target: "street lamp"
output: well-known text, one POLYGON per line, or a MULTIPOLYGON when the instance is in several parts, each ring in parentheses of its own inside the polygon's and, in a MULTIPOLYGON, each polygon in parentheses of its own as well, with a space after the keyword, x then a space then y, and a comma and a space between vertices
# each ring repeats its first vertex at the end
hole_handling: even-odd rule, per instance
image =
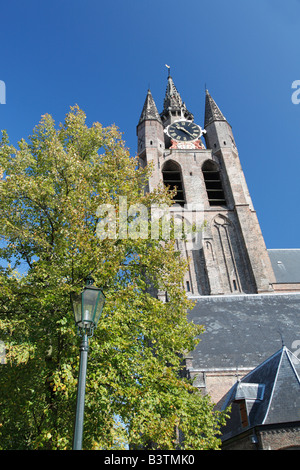
POLYGON ((71 297, 72 305, 75 319, 75 323, 78 329, 78 333, 82 340, 80 347, 80 359, 78 383, 76 413, 73 446, 73 450, 82 450, 83 423, 84 419, 84 409, 85 393, 88 351, 88 337, 92 336, 95 328, 101 315, 105 302, 105 296, 101 289, 93 286, 94 282, 93 277, 89 276, 86 280, 86 285, 80 294, 71 293, 71 297))

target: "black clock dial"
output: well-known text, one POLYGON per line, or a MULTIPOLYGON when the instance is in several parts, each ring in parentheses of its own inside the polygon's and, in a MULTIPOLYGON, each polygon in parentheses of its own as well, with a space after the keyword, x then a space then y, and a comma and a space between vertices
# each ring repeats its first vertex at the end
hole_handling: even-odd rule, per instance
POLYGON ((178 141, 182 141, 182 142, 195 140, 201 136, 201 130, 199 126, 198 126, 194 123, 190 121, 177 121, 169 126, 168 131, 169 136, 173 139, 178 141))

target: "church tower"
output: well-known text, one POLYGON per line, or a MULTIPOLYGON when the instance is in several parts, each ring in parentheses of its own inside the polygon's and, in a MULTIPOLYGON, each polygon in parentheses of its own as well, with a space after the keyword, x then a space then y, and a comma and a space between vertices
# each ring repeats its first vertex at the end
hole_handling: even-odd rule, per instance
POLYGON ((147 190, 151 191, 162 182, 172 188, 176 187, 175 203, 182 207, 200 206, 205 227, 202 233, 202 244, 195 249, 188 249, 184 241, 178 240, 178 246, 182 253, 189 261, 189 268, 185 281, 185 287, 190 296, 273 292, 272 285, 275 281, 273 270, 247 186, 234 139, 232 128, 207 90, 205 100, 205 114, 203 128, 195 122, 193 114, 186 107, 169 73, 162 112, 160 114, 149 89, 137 127, 139 163, 144 166, 152 162, 154 170, 149 180, 147 190))

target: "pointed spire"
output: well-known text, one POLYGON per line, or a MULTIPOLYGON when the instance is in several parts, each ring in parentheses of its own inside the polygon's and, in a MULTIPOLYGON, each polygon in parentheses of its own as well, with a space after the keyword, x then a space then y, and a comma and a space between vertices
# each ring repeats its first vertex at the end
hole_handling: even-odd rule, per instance
POLYGON ((169 72, 168 79, 165 97, 164 100, 164 108, 161 114, 162 118, 164 116, 168 117, 170 110, 177 111, 181 111, 182 116, 184 116, 188 119, 193 120, 193 114, 188 111, 184 102, 183 102, 171 76, 169 72))
POLYGON ((164 100, 164 109, 173 108, 180 108, 183 104, 182 100, 178 91, 175 85, 171 76, 169 74, 166 92, 164 100))
POLYGON ((213 99, 209 93, 207 89, 206 90, 205 113, 204 126, 205 127, 212 122, 217 120, 218 121, 226 121, 226 119, 213 99))
POLYGON ((151 93, 150 88, 147 93, 146 99, 144 105, 140 118, 138 125, 139 124, 146 120, 156 120, 160 122, 161 122, 161 119, 159 114, 155 103, 151 93))

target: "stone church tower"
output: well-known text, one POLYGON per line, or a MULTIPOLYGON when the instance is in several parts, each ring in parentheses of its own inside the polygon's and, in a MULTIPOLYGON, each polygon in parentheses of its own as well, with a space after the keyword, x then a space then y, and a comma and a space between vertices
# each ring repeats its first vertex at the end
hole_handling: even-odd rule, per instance
POLYGON ((177 190, 175 198, 176 203, 183 207, 195 204, 202 207, 205 228, 202 234, 202 244, 197 250, 187 250, 183 241, 179 242, 182 255, 189 259, 189 268, 185 281, 185 287, 190 296, 253 294, 272 292, 275 279, 272 267, 245 179, 231 127, 208 91, 206 89, 205 113, 203 130, 194 120, 194 116, 187 108, 175 86, 173 79, 169 73, 162 113, 158 111, 149 89, 137 128, 139 162, 143 166, 153 162, 154 172, 149 181, 149 192, 161 182, 177 190))
MULTIPOLYGON (((194 350, 187 353, 184 358, 187 376, 192 380, 194 385, 205 394, 209 394, 218 409, 223 408, 242 377, 247 390, 259 387, 271 390, 263 374, 248 375, 254 370, 263 371, 260 365, 271 357, 279 357, 278 350, 285 346, 300 359, 299 321, 300 305, 300 249, 275 249, 267 250, 246 183, 231 127, 208 91, 206 90, 203 128, 194 120, 194 116, 187 108, 169 74, 162 112, 158 111, 150 91, 148 91, 137 128, 139 162, 142 167, 152 162, 154 171, 148 182, 148 192, 162 183, 177 190, 175 198, 177 207, 185 208, 181 212, 186 219, 185 206, 195 205, 205 223, 201 243, 191 247, 183 240, 178 239, 177 243, 183 257, 188 258, 189 268, 184 281, 186 292, 195 302, 192 310, 186 313, 188 320, 204 326, 204 332, 194 350)), ((246 402, 240 417, 243 432, 251 428, 252 405, 258 401, 246 402), (247 411, 247 426, 244 418, 247 411)), ((275 426, 283 420, 280 411, 274 418, 275 426)), ((168 299, 166 293, 158 291, 157 296, 163 301, 168 299)), ((295 410, 295 418, 299 427, 299 410, 295 410)), ((282 395, 282 410, 286 405, 284 401, 288 395, 282 395)), ((284 386, 290 391, 292 384, 288 383, 284 386)), ((240 428, 235 428, 233 432, 238 433, 240 428)), ((262 429, 265 423, 264 419, 261 423, 262 429)))

